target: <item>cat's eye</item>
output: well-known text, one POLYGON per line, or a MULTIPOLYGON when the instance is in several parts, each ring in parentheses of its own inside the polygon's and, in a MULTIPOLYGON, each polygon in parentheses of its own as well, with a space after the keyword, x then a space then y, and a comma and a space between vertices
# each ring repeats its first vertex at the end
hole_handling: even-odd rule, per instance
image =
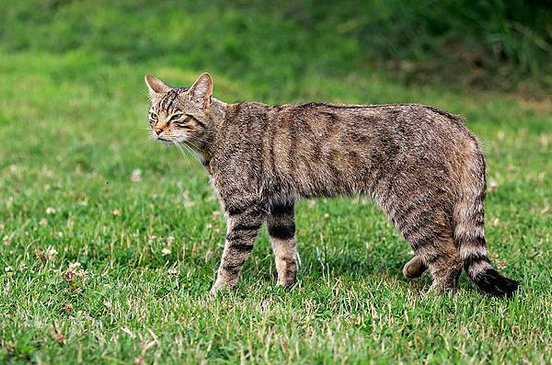
POLYGON ((170 122, 174 122, 180 120, 184 114, 181 112, 176 112, 171 115, 168 121, 170 122))
POLYGON ((149 116, 148 116, 150 124, 152 124, 156 122, 157 122, 158 117, 156 113, 152 112, 149 112, 149 116))

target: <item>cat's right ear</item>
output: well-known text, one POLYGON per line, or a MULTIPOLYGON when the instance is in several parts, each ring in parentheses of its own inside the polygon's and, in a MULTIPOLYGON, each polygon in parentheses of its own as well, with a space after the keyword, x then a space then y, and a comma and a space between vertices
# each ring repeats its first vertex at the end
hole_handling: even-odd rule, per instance
POLYGON ((168 92, 171 88, 163 82, 155 77, 150 75, 146 75, 145 78, 145 82, 148 88, 150 98, 152 99, 156 98, 159 94, 162 94, 168 92))
POLYGON ((190 88, 188 92, 192 101, 198 105, 202 106, 204 108, 208 108, 210 105, 213 92, 213 82, 211 77, 209 73, 202 73, 190 88))

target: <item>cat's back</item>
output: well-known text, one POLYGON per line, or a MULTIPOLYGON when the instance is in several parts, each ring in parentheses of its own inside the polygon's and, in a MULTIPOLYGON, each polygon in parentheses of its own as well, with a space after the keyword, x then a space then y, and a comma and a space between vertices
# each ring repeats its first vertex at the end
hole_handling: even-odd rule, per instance
POLYGON ((446 120, 455 124, 462 120, 460 117, 451 113, 426 105, 409 103, 401 104, 337 104, 318 102, 311 102, 300 104, 290 104, 278 105, 273 108, 278 120, 283 121, 289 120, 299 123, 312 119, 323 120, 327 118, 334 121, 346 124, 363 125, 375 125, 382 123, 389 125, 397 124, 408 125, 418 125, 446 120))
POLYGON ((433 107, 419 104, 397 104, 363 105, 335 104, 313 102, 302 104, 291 104, 275 106, 270 113, 269 120, 272 128, 286 135, 296 134, 299 139, 304 138, 310 141, 327 140, 337 140, 341 143, 352 142, 369 142, 374 146, 378 146, 379 142, 394 141, 406 144, 418 144, 431 143, 434 148, 436 144, 462 140, 474 140, 473 136, 463 124, 461 117, 433 107))
POLYGON ((280 105, 272 107, 257 103, 239 103, 232 106, 226 126, 222 132, 221 155, 226 156, 223 164, 242 168, 251 164, 250 176, 262 176, 266 186, 275 186, 288 192, 295 189, 298 195, 307 196, 345 194, 357 192, 375 192, 384 181, 409 172, 409 176, 425 176, 436 181, 453 180, 452 173, 463 159, 478 149, 476 140, 455 115, 427 106, 415 104, 375 105, 356 105, 313 103, 280 105))
POLYGON ((460 117, 445 111, 429 106, 418 104, 379 104, 375 105, 349 104, 335 104, 319 102, 312 102, 300 104, 287 104, 272 106, 255 102, 242 102, 232 105, 227 122, 241 132, 245 129, 250 131, 279 130, 287 129, 295 133, 302 133, 325 136, 329 132, 362 133, 394 135, 408 134, 412 137, 418 135, 426 136, 435 134, 451 132, 467 137, 472 135, 463 124, 460 117))

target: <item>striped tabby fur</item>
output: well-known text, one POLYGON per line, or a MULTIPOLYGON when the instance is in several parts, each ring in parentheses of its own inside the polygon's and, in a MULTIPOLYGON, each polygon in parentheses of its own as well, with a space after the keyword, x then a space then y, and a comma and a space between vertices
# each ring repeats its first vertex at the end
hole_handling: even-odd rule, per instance
POLYGON ((462 268, 482 291, 495 296, 512 296, 519 284, 496 273, 489 260, 484 237, 485 163, 477 140, 462 123, 459 117, 427 106, 415 105, 337 105, 321 103, 271 106, 252 102, 227 104, 212 97, 213 83, 209 74, 202 74, 191 88, 172 88, 152 76, 145 76, 151 98, 150 121, 153 137, 169 143, 186 144, 199 155, 209 173, 227 217, 227 235, 218 274, 212 292, 235 286, 242 266, 252 250, 259 229, 266 221, 275 257, 279 285, 290 287, 296 279, 298 263, 295 234, 294 203, 301 198, 364 195, 372 197, 389 217, 417 254, 402 270, 408 278, 419 277, 427 268, 433 277, 433 289, 444 293, 454 288, 462 268))

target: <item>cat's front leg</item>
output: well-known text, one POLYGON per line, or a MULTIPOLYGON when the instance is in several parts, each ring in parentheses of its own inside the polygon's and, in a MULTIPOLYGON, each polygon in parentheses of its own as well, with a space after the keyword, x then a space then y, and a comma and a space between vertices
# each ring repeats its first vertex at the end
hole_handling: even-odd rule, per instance
POLYGON ((216 280, 211 290, 211 294, 216 294, 219 290, 227 288, 230 289, 234 287, 238 281, 239 275, 245 261, 249 256, 254 246, 258 231, 264 221, 266 214, 266 210, 260 205, 251 205, 244 208, 238 208, 234 207, 226 208, 227 222, 227 234, 220 265, 218 271, 216 280))
POLYGON ((277 285, 287 288, 293 285, 296 279, 298 264, 298 257, 296 245, 295 232, 294 203, 271 204, 267 218, 267 227, 275 258, 276 269, 278 274, 277 285))

